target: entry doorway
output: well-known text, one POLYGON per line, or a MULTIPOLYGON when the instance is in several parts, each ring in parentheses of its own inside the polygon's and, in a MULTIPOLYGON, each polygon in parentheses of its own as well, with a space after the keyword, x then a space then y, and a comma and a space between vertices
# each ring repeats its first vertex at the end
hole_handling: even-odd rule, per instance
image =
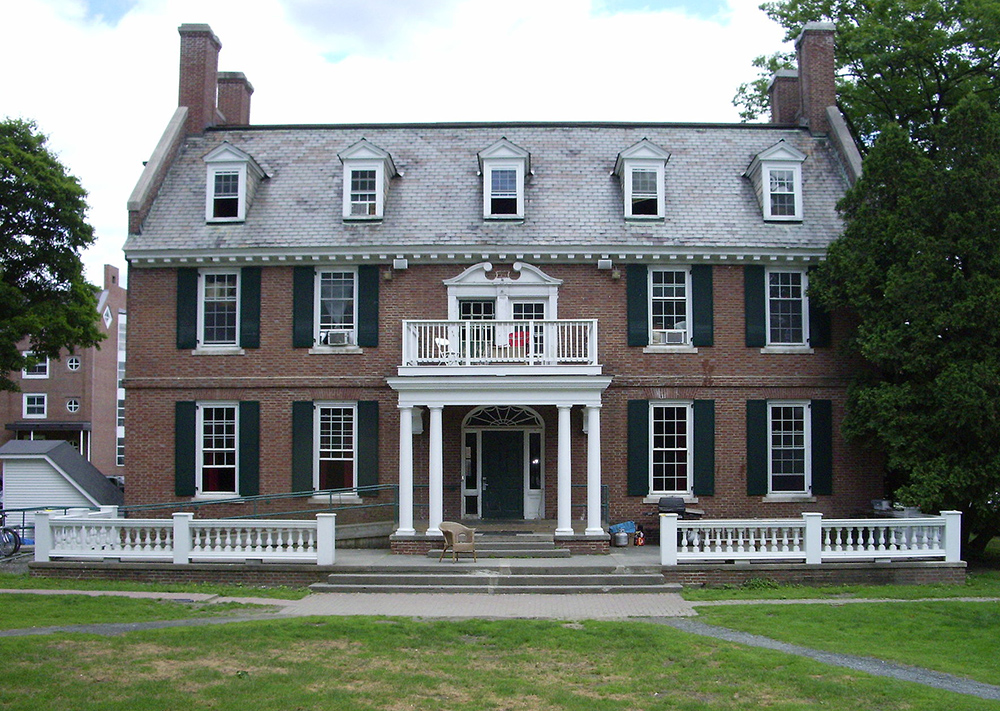
POLYGON ((463 426, 463 518, 470 519, 519 520, 544 518, 543 475, 543 432, 541 419, 533 410, 517 407, 483 407, 470 413, 463 426))

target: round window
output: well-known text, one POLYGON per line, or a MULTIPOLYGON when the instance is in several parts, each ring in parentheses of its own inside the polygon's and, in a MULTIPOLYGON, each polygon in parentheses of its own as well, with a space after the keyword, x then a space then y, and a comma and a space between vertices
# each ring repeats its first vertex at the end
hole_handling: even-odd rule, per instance
POLYGON ((80 403, 79 399, 75 398, 69 398, 66 403, 66 407, 69 412, 72 413, 79 411, 80 407, 80 403))
POLYGON ((67 361, 67 368, 71 371, 76 371, 80 369, 81 363, 80 358, 76 356, 71 356, 67 361))

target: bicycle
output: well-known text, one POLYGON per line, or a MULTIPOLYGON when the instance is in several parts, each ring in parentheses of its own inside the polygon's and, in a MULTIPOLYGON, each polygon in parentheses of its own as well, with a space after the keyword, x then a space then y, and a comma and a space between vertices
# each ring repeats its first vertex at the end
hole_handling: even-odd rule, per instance
POLYGON ((17 553, 21 546, 21 538, 14 528, 7 527, 2 525, 5 521, 5 517, 0 519, 0 556, 5 558, 13 555, 17 553))

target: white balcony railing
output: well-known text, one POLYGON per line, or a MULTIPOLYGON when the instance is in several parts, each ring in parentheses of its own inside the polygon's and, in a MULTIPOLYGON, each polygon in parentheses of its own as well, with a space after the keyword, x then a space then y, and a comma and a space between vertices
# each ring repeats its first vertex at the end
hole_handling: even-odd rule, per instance
POLYGON ((174 513, 172 519, 119 519, 116 507, 105 507, 100 511, 61 516, 42 511, 35 517, 35 561, 44 562, 57 558, 161 561, 182 564, 193 562, 235 562, 256 561, 314 563, 331 566, 335 561, 335 514, 317 514, 315 520, 242 520, 194 519, 192 513, 174 513))
POLYGON ((901 519, 824 519, 820 513, 804 513, 801 519, 767 520, 752 519, 682 520, 675 514, 660 514, 660 544, 662 565, 671 566, 682 562, 735 560, 748 561, 792 560, 815 564, 847 560, 943 559, 947 562, 958 562, 960 558, 961 512, 945 511, 941 515, 901 519))
POLYGON ((578 320, 445 321, 431 320, 408 320, 403 322, 402 362, 404 366, 425 366, 432 365, 469 366, 498 365, 597 366, 597 319, 578 320))

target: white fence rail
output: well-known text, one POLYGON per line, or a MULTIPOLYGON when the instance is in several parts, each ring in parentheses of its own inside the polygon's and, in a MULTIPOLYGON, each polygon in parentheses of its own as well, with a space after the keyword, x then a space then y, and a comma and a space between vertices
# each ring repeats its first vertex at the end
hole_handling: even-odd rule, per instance
POLYGON ((597 365, 597 321, 593 319, 580 320, 513 320, 509 321, 489 320, 477 321, 459 320, 453 321, 407 320, 403 322, 403 366, 439 365, 497 365, 510 364, 539 365, 597 365))
POLYGON ((181 564, 196 562, 301 562, 331 565, 335 562, 335 514, 316 514, 316 520, 246 520, 195 519, 192 513, 174 513, 172 519, 120 519, 114 507, 106 507, 98 512, 72 513, 61 517, 44 511, 35 516, 35 561, 45 562, 55 558, 165 561, 181 564))
POLYGON ((660 548, 662 566, 674 566, 681 562, 739 560, 744 561, 798 560, 810 564, 848 560, 939 559, 957 563, 960 559, 961 531, 961 511, 943 511, 940 516, 902 519, 824 519, 820 513, 804 513, 801 519, 681 520, 677 514, 660 514, 660 548))

